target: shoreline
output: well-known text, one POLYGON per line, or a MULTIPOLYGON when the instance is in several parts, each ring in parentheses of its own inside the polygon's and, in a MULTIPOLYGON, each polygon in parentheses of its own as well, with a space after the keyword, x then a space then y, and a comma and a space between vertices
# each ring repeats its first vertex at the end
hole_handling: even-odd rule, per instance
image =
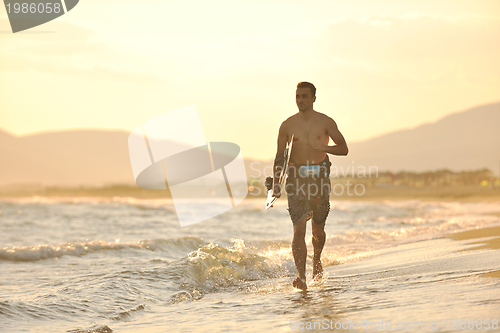
MULTIPOLYGON (((367 187, 361 195, 351 192, 349 194, 337 195, 332 191, 330 197, 330 201, 342 201, 346 200, 353 201, 414 200, 431 201, 458 201, 462 202, 495 201, 500 201, 500 188, 492 188, 477 186, 444 186, 440 187, 390 187, 386 188, 374 187, 367 187)), ((132 197, 138 199, 171 199, 170 191, 164 190, 153 190, 143 189, 135 186, 121 185, 112 185, 100 187, 65 187, 11 188, 0 188, 0 198, 43 197, 101 197, 105 198, 120 197, 132 197)), ((256 195, 250 192, 245 200, 266 200, 262 194, 256 195)), ((286 198, 285 194, 281 200, 286 198)))
MULTIPOLYGON (((495 227, 488 227, 477 229, 459 232, 451 234, 445 235, 445 238, 449 238, 458 241, 466 241, 466 244, 471 245, 477 245, 477 246, 462 250, 460 251, 467 251, 484 250, 488 249, 493 250, 500 250, 500 226, 495 227), (489 238, 481 241, 477 239, 483 239, 485 238, 489 238)), ((496 270, 480 275, 483 277, 500 278, 500 270, 496 270)))
MULTIPOLYGON (((441 187, 405 187, 383 188, 367 188, 365 195, 352 199, 355 196, 349 197, 351 200, 408 200, 419 199, 427 201, 485 201, 500 201, 500 188, 493 189, 479 186, 445 186, 441 187)), ((346 196, 340 198, 344 199, 346 196)))

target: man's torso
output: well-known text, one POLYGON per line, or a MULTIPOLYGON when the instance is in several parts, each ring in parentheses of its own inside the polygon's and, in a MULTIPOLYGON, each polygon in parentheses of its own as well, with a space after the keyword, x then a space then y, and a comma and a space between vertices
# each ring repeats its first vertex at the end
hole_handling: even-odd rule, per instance
POLYGON ((299 113, 292 116, 286 120, 287 136, 287 140, 290 140, 292 134, 294 135, 293 150, 292 149, 291 161, 298 164, 317 164, 324 160, 326 156, 326 153, 312 149, 309 145, 309 140, 315 140, 324 145, 328 145, 329 141, 329 137, 327 131, 326 122, 328 118, 326 115, 316 112, 308 119, 303 118, 299 113))

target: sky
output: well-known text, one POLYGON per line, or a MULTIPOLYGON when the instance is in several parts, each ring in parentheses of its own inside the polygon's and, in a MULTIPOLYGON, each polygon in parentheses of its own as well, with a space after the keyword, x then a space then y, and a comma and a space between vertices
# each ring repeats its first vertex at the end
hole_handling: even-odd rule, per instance
POLYGON ((317 89, 316 110, 333 118, 348 142, 359 142, 393 131, 436 121, 447 115, 479 105, 500 101, 500 1, 494 0, 345 0, 278 1, 268 0, 237 1, 175 0, 82 0, 74 9, 58 19, 25 31, 12 34, 4 6, 0 8, 0 128, 16 135, 84 128, 125 130, 129 132, 146 121, 163 113, 192 104, 196 104, 206 141, 229 141, 240 145, 244 157, 272 159, 276 151, 277 130, 282 121, 297 112, 294 89, 299 81, 313 82, 317 89))

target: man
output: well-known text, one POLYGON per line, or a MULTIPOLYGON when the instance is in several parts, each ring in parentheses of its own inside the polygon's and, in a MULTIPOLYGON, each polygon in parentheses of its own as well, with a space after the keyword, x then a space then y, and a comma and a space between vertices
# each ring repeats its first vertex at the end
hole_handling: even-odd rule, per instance
POLYGON ((334 120, 324 114, 313 110, 313 104, 316 99, 316 88, 310 82, 301 82, 297 84, 296 95, 296 102, 299 112, 285 120, 280 126, 277 143, 277 153, 274 166, 273 196, 280 197, 282 190, 278 180, 280 176, 284 150, 292 135, 294 135, 293 150, 290 158, 288 178, 285 187, 288 198, 288 209, 293 225, 292 251, 298 275, 292 284, 295 288, 306 290, 306 266, 307 250, 305 241, 306 223, 312 216, 312 241, 314 250, 313 261, 313 279, 321 277, 323 272, 321 261, 321 253, 325 243, 326 235, 324 229, 326 219, 330 209, 329 199, 330 189, 329 168, 330 164, 327 153, 335 155, 347 155, 348 147, 334 120), (328 146, 330 137, 336 145, 328 146))

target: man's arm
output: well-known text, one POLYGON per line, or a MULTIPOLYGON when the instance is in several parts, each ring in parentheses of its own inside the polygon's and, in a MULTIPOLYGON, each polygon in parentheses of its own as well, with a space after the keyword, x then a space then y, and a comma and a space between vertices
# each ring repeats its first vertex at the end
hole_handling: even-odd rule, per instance
POLYGON ((285 122, 283 122, 280 127, 279 130, 277 142, 277 152, 275 160, 273 167, 273 196, 280 198, 281 194, 281 187, 279 183, 279 179, 281 174, 284 159, 283 156, 287 141, 288 140, 287 133, 285 126, 285 122), (280 162, 282 163, 276 163, 277 161, 280 162))
POLYGON ((320 144, 317 140, 310 142, 311 148, 331 154, 336 155, 344 156, 348 154, 348 149, 347 144, 343 136, 338 129, 337 125, 334 120, 328 117, 327 126, 327 133, 330 138, 334 141, 335 145, 331 146, 324 145, 320 144))

